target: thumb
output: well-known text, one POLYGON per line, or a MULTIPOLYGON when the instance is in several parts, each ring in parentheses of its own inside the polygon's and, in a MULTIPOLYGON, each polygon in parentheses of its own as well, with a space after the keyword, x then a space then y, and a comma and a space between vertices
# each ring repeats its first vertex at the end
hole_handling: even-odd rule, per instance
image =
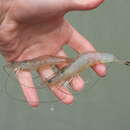
POLYGON ((70 11, 71 10, 90 10, 96 8, 102 3, 103 3, 104 0, 72 0, 71 3, 70 11))

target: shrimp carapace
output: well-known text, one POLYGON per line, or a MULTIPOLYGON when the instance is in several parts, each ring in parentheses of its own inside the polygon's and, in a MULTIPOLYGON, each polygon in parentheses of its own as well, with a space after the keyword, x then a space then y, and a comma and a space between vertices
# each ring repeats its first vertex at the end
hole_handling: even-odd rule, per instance
POLYGON ((37 70, 41 68, 43 69, 47 67, 59 64, 66 63, 70 63, 74 61, 74 59, 61 56, 56 56, 47 55, 43 56, 40 56, 36 58, 28 60, 20 61, 16 61, 7 63, 5 66, 6 67, 10 68, 14 70, 37 70))

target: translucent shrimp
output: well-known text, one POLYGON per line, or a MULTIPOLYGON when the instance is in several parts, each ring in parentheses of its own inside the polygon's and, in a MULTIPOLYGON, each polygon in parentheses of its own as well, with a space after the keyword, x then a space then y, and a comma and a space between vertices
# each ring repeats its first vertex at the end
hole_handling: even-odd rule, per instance
POLYGON ((54 86, 60 84, 58 83, 62 83, 68 80, 79 73, 90 67, 94 66, 96 64, 101 63, 105 63, 116 62, 126 65, 130 66, 130 62, 126 61, 122 61, 117 58, 117 57, 112 54, 108 53, 107 53, 91 52, 86 53, 82 54, 69 66, 65 68, 60 71, 59 72, 59 73, 54 76, 54 77, 47 81, 47 85, 50 86, 54 86))
MULTIPOLYGON (((68 92, 65 91, 59 88, 57 87, 59 86, 60 88, 60 85, 68 85, 67 81, 68 82, 70 82, 71 78, 72 80, 75 75, 76 75, 88 68, 95 65, 96 64, 103 63, 116 62, 130 66, 130 62, 126 61, 119 60, 117 57, 112 54, 108 53, 90 52, 82 54, 76 58, 68 59, 63 59, 65 58, 57 59, 61 61, 59 62, 55 62, 52 64, 51 65, 62 63, 64 63, 64 61, 71 64, 68 65, 68 66, 60 70, 56 73, 55 74, 52 78, 48 79, 42 83, 46 83, 46 86, 52 87, 58 86, 56 87, 66 95, 62 98, 65 98, 68 93, 68 92), (61 62, 62 59, 63 62, 61 62)), ((25 62, 23 62, 16 64, 12 67, 12 64, 11 66, 13 69, 18 68, 24 70, 24 69, 31 70, 35 70, 40 71, 40 69, 46 67, 43 65, 48 65, 46 61, 46 64, 44 59, 44 64, 39 64, 33 61, 35 61, 39 62, 41 60, 37 59, 33 59, 25 62), (27 62, 31 63, 32 60, 32 64, 31 66, 27 65, 26 62, 27 62), (34 67, 33 65, 34 63, 34 67), (36 68, 35 66, 36 64, 36 68)), ((41 97, 40 102, 43 103, 49 103, 58 102, 58 101, 54 96, 53 98, 52 93, 49 98, 48 96, 50 92, 49 89, 45 87, 45 89, 38 89, 39 92, 41 92, 41 97)), ((16 88, 14 88, 14 86, 18 86, 13 84, 11 89, 10 84, 7 91, 7 87, 8 85, 5 86, 7 95, 13 99, 18 100, 16 101, 21 101, 26 102, 24 98, 24 97, 21 96, 19 99, 19 94, 16 96, 15 97, 14 91, 16 91, 17 90, 11 91, 14 89, 18 89, 18 87, 16 88)), ((50 61, 52 60, 57 61, 54 59, 58 57, 48 56, 51 58, 52 58, 49 62, 49 66, 51 62, 50 61)), ((43 87, 42 84, 38 85, 42 88, 43 87)), ((20 89, 20 91, 19 93, 22 91, 20 89)), ((43 59, 44 58, 40 59, 43 60, 43 59)), ((60 58, 59 56, 58 58, 60 58)), ((28 85, 27 87, 29 87, 28 85)))
MULTIPOLYGON (((34 79, 34 83, 36 86, 36 90, 37 88, 39 93, 41 90, 41 88, 45 88, 43 92, 42 90, 42 94, 46 95, 46 92, 48 92, 48 88, 44 87, 42 86, 44 86, 40 78, 39 77, 39 73, 36 72, 39 70, 41 70, 40 71, 49 67, 51 67, 59 64, 70 63, 74 61, 74 59, 69 58, 60 56, 56 56, 46 55, 45 56, 41 56, 30 60, 19 61, 15 62, 11 62, 7 63, 4 67, 4 69, 9 68, 9 70, 14 70, 10 72, 15 72, 12 74, 5 70, 8 73, 8 77, 7 78, 5 82, 5 91, 7 95, 11 98, 15 100, 20 101, 26 102, 22 94, 20 98, 18 98, 21 93, 21 89, 19 89, 19 87, 14 88, 16 87, 13 86, 18 86, 19 84, 16 79, 16 73, 19 71, 34 71, 34 73, 32 73, 32 78, 34 79), (11 82, 10 78, 11 79, 16 80, 16 82, 11 82), (17 93, 14 93, 15 90, 19 91, 19 92, 18 96, 17 93), (8 82, 6 81, 9 80, 8 82), (12 93, 13 91, 13 94, 10 93, 12 93), (8 83, 9 81, 9 85, 8 83), (8 87, 9 86, 11 87, 8 87)), ((57 102, 57 98, 56 100, 55 97, 51 96, 53 97, 51 101, 50 97, 49 100, 41 100, 42 103, 55 102, 57 102)), ((26 86, 23 82, 23 86, 29 88, 31 88, 31 86, 26 86)), ((42 96, 45 97, 47 96, 42 96)))
MULTIPOLYGON (((55 56, 47 55, 43 55, 45 56, 40 56, 36 58, 28 60, 21 61, 9 62, 4 66, 3 65, 3 70, 4 68, 5 72, 7 72, 8 76, 9 77, 14 80, 17 78, 15 74, 20 71, 33 71, 32 76, 33 80, 34 79, 37 83, 39 81, 40 83, 39 76, 36 72, 38 71, 36 70, 41 70, 45 69, 49 67, 54 67, 56 65, 63 63, 69 63, 73 61, 74 59, 69 58, 61 56, 55 56), (8 70, 5 68, 9 68, 9 70, 8 70), (11 69, 11 73, 10 71, 11 69), (37 78, 37 81, 36 80, 37 78)), ((41 83, 37 85, 37 88, 43 88, 43 84, 41 83)), ((31 86, 27 86, 23 85, 26 87, 30 87, 31 86)))
POLYGON ((54 56, 47 55, 43 56, 40 56, 36 58, 29 60, 19 61, 11 62, 7 63, 4 67, 6 67, 14 70, 15 71, 21 70, 25 71, 23 70, 27 71, 26 70, 28 71, 35 70, 37 71, 37 69, 40 70, 38 69, 43 69, 47 67, 63 63, 69 63, 73 61, 73 59, 60 56, 54 56))

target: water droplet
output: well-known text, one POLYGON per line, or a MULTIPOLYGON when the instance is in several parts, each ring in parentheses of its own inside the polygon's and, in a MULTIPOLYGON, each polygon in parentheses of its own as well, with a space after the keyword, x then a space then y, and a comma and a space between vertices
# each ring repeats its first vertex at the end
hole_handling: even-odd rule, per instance
POLYGON ((86 79, 85 84, 89 84, 89 80, 87 80, 86 79))
POLYGON ((54 105, 55 104, 51 104, 50 111, 54 111, 55 110, 54 105))
POLYGON ((56 109, 54 107, 50 107, 50 111, 54 111, 56 109))

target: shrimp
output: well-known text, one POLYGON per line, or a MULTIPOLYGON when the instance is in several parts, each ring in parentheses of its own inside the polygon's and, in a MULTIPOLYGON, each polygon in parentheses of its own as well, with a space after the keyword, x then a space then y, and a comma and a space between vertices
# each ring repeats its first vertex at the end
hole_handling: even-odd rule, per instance
POLYGON ((130 66, 130 62, 126 61, 122 61, 117 58, 117 57, 112 54, 108 53, 90 52, 87 53, 81 54, 75 61, 68 66, 69 67, 64 68, 52 78, 46 82, 48 86, 54 86, 62 82, 62 84, 65 80, 66 81, 75 75, 81 72, 90 67, 94 66, 95 64, 104 63, 116 62, 126 65, 130 66))
MULTIPOLYGON (((50 87, 55 86, 59 86, 57 85, 63 84, 64 86, 69 84, 66 82, 70 82, 70 78, 71 79, 76 75, 88 68, 94 66, 95 64, 104 63, 115 62, 130 66, 130 62, 126 61, 119 60, 117 57, 112 54, 108 53, 90 52, 82 54, 76 58, 67 58, 63 57, 47 56, 40 57, 30 60, 23 61, 21 62, 14 62, 7 64, 8 67, 13 69, 28 70, 35 70, 40 71, 41 67, 45 68, 43 67, 50 65, 56 65, 62 63, 71 63, 66 67, 65 67, 57 72, 52 78, 48 79, 42 83, 45 83, 45 85, 50 87), (68 84, 65 84, 66 83, 68 84)), ((43 103, 50 103, 59 101, 56 99, 57 100, 51 99, 53 100, 48 99, 50 100, 40 101, 43 103)), ((6 90, 7 94, 14 99, 18 100, 19 101, 24 101, 24 99, 18 99, 15 97, 14 97, 6 90)), ((63 90, 59 89, 59 90, 64 92, 64 93, 68 94, 69 93, 63 90)), ((38 85, 42 88, 43 88, 42 84, 38 85)), ((6 88, 7 90, 7 86, 6 84, 6 88)), ((27 87, 29 87, 28 85, 27 87)))
POLYGON ((45 69, 47 67, 63 63, 69 63, 73 61, 74 59, 69 58, 60 56, 54 56, 47 55, 43 56, 40 56, 36 58, 28 60, 20 61, 9 62, 4 66, 14 70, 15 72, 19 70, 25 71, 28 70, 26 71, 30 70, 29 71, 40 69, 45 69))

